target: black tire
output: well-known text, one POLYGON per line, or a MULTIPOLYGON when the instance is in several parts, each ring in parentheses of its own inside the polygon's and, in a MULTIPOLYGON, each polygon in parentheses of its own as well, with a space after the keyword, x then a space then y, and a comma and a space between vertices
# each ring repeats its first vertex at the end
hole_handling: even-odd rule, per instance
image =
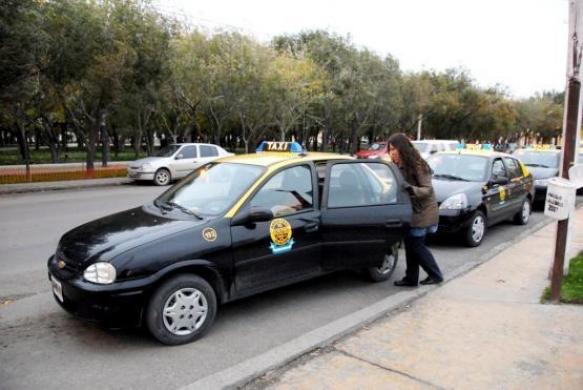
POLYGON ((465 232, 464 233, 464 239, 466 246, 471 247, 475 247, 479 246, 482 242, 486 234, 487 228, 487 221, 486 217, 482 211, 475 211, 465 232), (479 235, 477 230, 480 225, 482 229, 481 235, 480 233, 479 235))
POLYGON ((172 178, 169 170, 165 168, 159 168, 154 175, 154 180, 153 178, 154 184, 155 184, 159 186, 165 186, 171 183, 172 178))
POLYGON ((181 274, 170 279, 157 288, 150 298, 145 314, 146 325, 151 334, 162 343, 168 345, 179 345, 191 342, 201 337, 213 324, 217 310, 217 301, 215 292, 208 282, 197 275, 181 274), (170 315, 165 316, 163 312, 165 308, 170 311, 172 303, 177 308, 174 315, 190 323, 183 325, 175 322, 170 315), (180 306, 177 296, 178 292, 185 299, 193 301, 180 306), (194 304, 188 308, 189 303, 197 303, 200 309, 206 305, 206 316, 201 311, 196 311, 194 304), (176 325, 175 332, 168 328, 176 325), (200 297, 196 300, 196 293, 200 293, 200 297))
POLYGON ((366 269, 366 272, 370 280, 374 282, 380 282, 388 280, 391 277, 395 270, 398 262, 400 242, 390 247, 388 251, 385 255, 383 262, 379 267, 371 267, 366 269))
POLYGON ((518 225, 525 225, 529 222, 530 215, 532 212, 532 205, 528 197, 524 199, 524 200, 519 211, 515 214, 513 218, 513 222, 518 225))

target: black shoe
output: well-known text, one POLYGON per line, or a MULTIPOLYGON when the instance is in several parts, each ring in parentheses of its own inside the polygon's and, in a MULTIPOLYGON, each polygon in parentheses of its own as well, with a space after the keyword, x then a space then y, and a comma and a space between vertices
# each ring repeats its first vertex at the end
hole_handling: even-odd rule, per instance
POLYGON ((439 279, 434 279, 428 276, 428 277, 421 281, 420 284, 423 285, 427 285, 438 284, 443 282, 443 278, 439 279))
POLYGON ((414 282, 412 282, 406 279, 401 279, 403 280, 395 281, 394 284, 395 286, 404 287, 416 287, 418 284, 414 282))

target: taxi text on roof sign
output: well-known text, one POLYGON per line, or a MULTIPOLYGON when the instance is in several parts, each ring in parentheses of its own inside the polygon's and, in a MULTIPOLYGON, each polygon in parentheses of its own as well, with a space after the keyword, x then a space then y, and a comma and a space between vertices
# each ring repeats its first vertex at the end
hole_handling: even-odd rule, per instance
POLYGON ((295 142, 279 142, 263 141, 256 150, 256 152, 284 152, 299 153, 303 152, 303 148, 299 143, 295 142))

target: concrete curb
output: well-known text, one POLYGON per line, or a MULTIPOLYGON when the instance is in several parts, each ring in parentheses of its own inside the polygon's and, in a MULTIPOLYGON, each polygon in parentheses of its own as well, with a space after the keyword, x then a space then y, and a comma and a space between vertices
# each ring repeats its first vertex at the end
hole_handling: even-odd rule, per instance
POLYGON ((123 185, 132 183, 132 180, 126 177, 121 178, 102 179, 84 180, 80 180, 57 182, 43 182, 38 185, 30 184, 26 185, 14 184, 5 184, 0 186, 0 195, 4 195, 28 193, 52 191, 65 190, 73 190, 86 188, 90 188, 123 185))
MULTIPOLYGON (((412 303, 439 286, 424 286, 415 290, 398 293, 356 312, 296 338, 280 346, 274 348, 260 355, 203 378, 181 388, 179 390, 212 389, 234 389, 245 385, 268 372, 275 370, 318 348, 326 346, 352 333, 363 326, 412 303)), ((447 281, 451 281, 465 274, 494 257, 509 247, 526 238, 531 234, 541 229, 554 221, 549 219, 530 226, 523 232, 509 241, 498 245, 486 254, 471 262, 466 263, 447 275, 447 281)))

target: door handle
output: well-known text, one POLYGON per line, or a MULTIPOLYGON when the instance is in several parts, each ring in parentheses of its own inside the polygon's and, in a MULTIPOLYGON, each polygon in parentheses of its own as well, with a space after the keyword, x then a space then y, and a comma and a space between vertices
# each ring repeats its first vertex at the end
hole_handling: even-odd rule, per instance
POLYGON ((318 231, 319 227, 319 223, 317 222, 311 222, 304 225, 304 230, 307 232, 314 232, 318 231))
POLYGON ((389 220, 385 222, 385 227, 393 228, 394 227, 402 227, 402 221, 398 219, 393 219, 395 220, 389 220))

